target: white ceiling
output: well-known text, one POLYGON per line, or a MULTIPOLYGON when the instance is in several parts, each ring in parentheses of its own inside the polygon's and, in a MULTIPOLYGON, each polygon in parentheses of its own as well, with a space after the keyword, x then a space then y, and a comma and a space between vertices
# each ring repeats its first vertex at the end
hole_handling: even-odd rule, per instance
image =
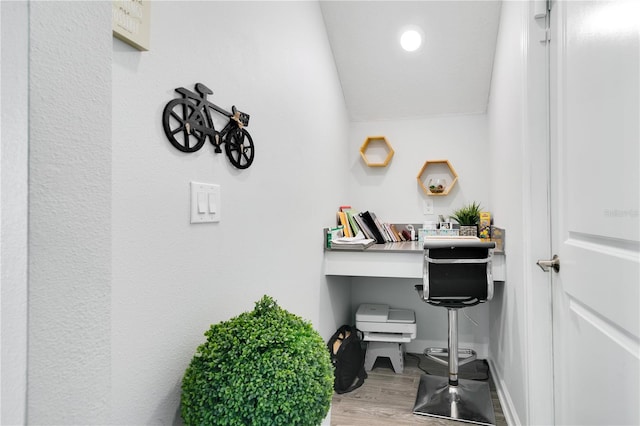
POLYGON ((415 118, 437 115, 479 113, 485 112, 487 107, 500 11, 500 1, 332 1, 322 0, 320 4, 348 110, 352 121, 370 121, 415 118), (413 53, 403 51, 399 44, 400 31, 408 25, 419 26, 426 36, 421 48, 413 53))

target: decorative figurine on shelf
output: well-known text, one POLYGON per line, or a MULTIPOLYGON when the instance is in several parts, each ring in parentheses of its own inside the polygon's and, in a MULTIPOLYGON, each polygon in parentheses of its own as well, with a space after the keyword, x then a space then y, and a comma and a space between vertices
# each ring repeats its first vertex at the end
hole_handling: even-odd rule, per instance
POLYGON ((225 143, 225 152, 231 163, 238 169, 246 169, 251 165, 254 159, 254 146, 251 136, 245 128, 249 121, 249 115, 239 111, 233 105, 231 113, 223 109, 207 100, 207 95, 212 95, 213 91, 201 83, 197 83, 195 87, 196 93, 182 87, 174 89, 183 97, 171 100, 165 107, 163 114, 163 126, 165 133, 172 145, 181 151, 189 153, 199 150, 204 144, 207 137, 214 146, 216 154, 222 152, 220 145, 225 143), (211 114, 212 109, 230 119, 221 132, 215 129, 211 114))
POLYGON ((429 189, 431 193, 443 193, 446 188, 446 179, 442 179, 438 178, 440 179, 430 179, 428 185, 429 189))

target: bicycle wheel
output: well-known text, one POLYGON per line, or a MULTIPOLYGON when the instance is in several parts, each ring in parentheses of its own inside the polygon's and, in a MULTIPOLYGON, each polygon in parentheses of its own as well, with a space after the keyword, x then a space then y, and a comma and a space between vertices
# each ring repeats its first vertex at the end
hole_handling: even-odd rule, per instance
POLYGON ((183 152, 194 152, 200 149, 203 145, 206 139, 206 134, 203 130, 206 126, 205 122, 197 106, 192 102, 187 99, 174 99, 167 104, 163 113, 163 125, 165 133, 172 145, 183 152))
POLYGON ((243 128, 239 128, 234 130, 227 135, 225 146, 226 155, 234 166, 239 169, 246 169, 251 165, 254 159, 254 145, 250 134, 243 128))

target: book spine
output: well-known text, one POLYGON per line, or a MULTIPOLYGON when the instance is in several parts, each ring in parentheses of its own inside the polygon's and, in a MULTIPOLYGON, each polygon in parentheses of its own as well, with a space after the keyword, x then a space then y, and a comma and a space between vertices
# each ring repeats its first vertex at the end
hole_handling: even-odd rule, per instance
POLYGON ((399 241, 396 236, 392 229, 390 224, 389 223, 385 223, 385 228, 388 234, 392 241, 393 242, 397 242, 399 241))
POLYGON ((353 216, 354 212, 352 209, 349 209, 344 212, 351 227, 352 232, 353 236, 356 236, 360 231, 360 229, 358 225, 353 216))
POLYGON ((359 213, 355 213, 353 217, 356 221, 366 238, 375 240, 375 236, 373 235, 368 227, 364 222, 364 220, 360 215, 359 213))
POLYGON ((384 232, 385 240, 386 238, 387 242, 394 242, 393 238, 390 237, 389 231, 387 227, 386 223, 381 223, 382 228, 384 232))
POLYGON ((393 233, 397 241, 403 241, 403 239, 398 232, 397 229, 394 224, 391 224, 390 227, 391 232, 393 233))
POLYGON ((366 224, 369 228, 373 234, 378 244, 384 244, 385 240, 381 233, 379 231, 370 213, 371 212, 366 211, 361 213, 361 216, 364 220, 366 224))
POLYGON ((350 228, 346 215, 343 211, 339 211, 338 214, 340 218, 340 223, 344 228, 343 230, 345 237, 352 237, 350 228))
POLYGON ((369 212, 374 221, 375 226, 378 228, 379 232, 383 238, 385 243, 386 242, 390 242, 391 241, 387 235, 385 230, 381 223, 373 212, 369 212))

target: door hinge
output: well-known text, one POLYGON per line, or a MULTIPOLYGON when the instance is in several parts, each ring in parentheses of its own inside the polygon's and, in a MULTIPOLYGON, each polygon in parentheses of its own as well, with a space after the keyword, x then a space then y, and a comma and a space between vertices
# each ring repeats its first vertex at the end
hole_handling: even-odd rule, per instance
POLYGON ((542 19, 546 17, 551 9, 552 6, 551 1, 553 0, 535 0, 533 4, 534 10, 534 18, 538 19, 542 19))
POLYGON ((550 29, 546 27, 544 35, 544 39, 540 40, 541 45, 542 44, 545 44, 549 43, 551 39, 550 36, 550 29))
POLYGON ((544 17, 545 23, 545 28, 544 39, 539 42, 546 45, 546 44, 550 43, 551 39, 550 22, 551 18, 550 13, 552 6, 552 0, 544 0, 545 4, 545 10, 544 15, 541 16, 537 15, 536 18, 540 17, 540 18, 544 17))

